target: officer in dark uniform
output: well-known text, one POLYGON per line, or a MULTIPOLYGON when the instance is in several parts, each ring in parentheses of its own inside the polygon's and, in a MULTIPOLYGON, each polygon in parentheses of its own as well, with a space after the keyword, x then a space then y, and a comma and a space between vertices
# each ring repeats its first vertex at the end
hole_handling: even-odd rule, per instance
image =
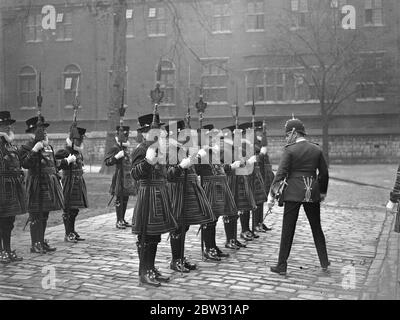
POLYGON ((16 121, 11 118, 10 112, 1 110, 0 115, 0 263, 6 264, 15 261, 21 261, 23 258, 17 255, 15 251, 11 250, 11 233, 14 227, 15 217, 26 213, 26 197, 23 172, 21 168, 19 150, 12 143, 15 136, 10 126, 16 121))
POLYGON ((82 152, 83 150, 83 140, 87 129, 76 127, 77 134, 76 138, 72 136, 74 130, 71 130, 70 135, 66 140, 66 145, 64 149, 58 150, 55 156, 57 160, 58 168, 63 171, 62 181, 64 198, 65 200, 63 218, 65 229, 65 234, 64 241, 74 243, 85 240, 75 231, 75 221, 80 208, 88 208, 88 201, 86 184, 83 175, 83 171, 84 161, 82 152))
MULTIPOLYGON (((50 211, 57 211, 63 209, 64 200, 62 188, 57 172, 57 167, 53 147, 49 144, 46 129, 49 125, 45 121, 41 115, 41 121, 36 117, 31 118, 26 121, 27 127, 26 132, 32 137, 21 149, 22 164, 23 168, 28 169, 28 173, 26 181, 26 187, 28 208, 30 224, 31 240, 32 244, 31 253, 43 253, 55 251, 57 249, 50 246, 47 240, 44 239, 47 222, 50 211)), ((65 161, 71 161, 71 157, 70 159, 65 161)))
POLYGON ((104 160, 106 166, 111 166, 115 165, 116 169, 112 178, 112 182, 109 191, 113 198, 116 197, 115 205, 116 207, 116 216, 117 220, 116 224, 116 228, 121 229, 125 229, 132 226, 125 220, 125 215, 130 194, 131 195, 136 194, 136 190, 130 175, 131 165, 132 164, 128 148, 130 144, 128 140, 130 128, 129 126, 116 126, 116 132, 115 143, 108 151, 104 160))
POLYGON ((320 218, 320 202, 324 200, 327 192, 329 176, 328 171, 327 164, 321 149, 318 145, 310 142, 305 139, 306 132, 303 123, 298 119, 293 119, 286 122, 285 127, 287 144, 284 149, 280 164, 271 188, 267 203, 268 207, 272 208, 274 204, 274 197, 276 194, 277 186, 286 178, 287 185, 283 193, 284 210, 280 248, 278 262, 276 266, 271 267, 271 271, 285 276, 287 269, 287 260, 289 256, 293 240, 300 207, 302 204, 311 227, 314 240, 321 266, 323 271, 327 271, 329 264, 324 234, 321 227, 320 218))

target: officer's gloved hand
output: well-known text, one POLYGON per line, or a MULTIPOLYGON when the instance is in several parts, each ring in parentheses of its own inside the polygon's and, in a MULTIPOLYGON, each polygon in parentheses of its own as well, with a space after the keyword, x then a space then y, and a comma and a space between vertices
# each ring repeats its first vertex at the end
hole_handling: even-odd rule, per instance
POLYGON ((197 154, 198 157, 203 158, 206 156, 207 156, 207 152, 203 149, 200 149, 197 154))
POLYGON ((40 140, 39 143, 38 141, 32 149, 32 151, 37 152, 39 152, 42 148, 43 150, 44 146, 42 142, 40 140))
POLYGON ((269 209, 272 209, 275 203, 275 200, 271 193, 269 193, 268 196, 267 201, 267 205, 269 209))
POLYGON ((247 163, 252 164, 254 164, 257 160, 257 159, 256 155, 254 155, 250 157, 247 161, 247 163))
POLYGON ((268 147, 265 146, 261 147, 260 153, 265 155, 266 153, 267 155, 267 148, 268 147))
POLYGON ((230 165, 232 169, 236 169, 240 167, 241 166, 241 162, 242 161, 238 160, 236 161, 235 161, 230 165))
POLYGON ((394 213, 394 211, 395 203, 390 200, 389 200, 386 206, 386 209, 392 213, 394 213))
POLYGON ((120 151, 114 156, 117 160, 123 158, 124 156, 124 151, 122 150, 120 151))
POLYGON ((72 154, 71 154, 66 158, 65 158, 68 163, 69 164, 70 164, 76 161, 76 156, 72 154))
POLYGON ((180 162, 179 166, 183 169, 186 169, 191 166, 192 162, 191 164, 191 159, 189 158, 185 158, 180 162))
POLYGON ((149 147, 146 152, 146 156, 145 158, 148 163, 152 165, 153 165, 157 162, 157 158, 155 149, 150 147, 149 147))

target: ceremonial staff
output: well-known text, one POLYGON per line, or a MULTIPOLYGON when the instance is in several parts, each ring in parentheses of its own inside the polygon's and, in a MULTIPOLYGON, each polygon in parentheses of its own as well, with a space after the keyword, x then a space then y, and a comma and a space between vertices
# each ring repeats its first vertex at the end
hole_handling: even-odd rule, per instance
MULTIPOLYGON (((118 197, 119 201, 116 201, 116 207, 120 207, 123 201, 124 191, 124 174, 123 165, 124 157, 122 157, 118 163, 118 174, 119 180, 118 197)), ((124 135, 124 127, 123 129, 124 117, 126 109, 126 108, 124 104, 124 89, 123 87, 122 93, 121 106, 120 104, 119 113, 120 117, 119 124, 119 132, 122 132, 124 135)), ((120 151, 123 151, 123 143, 122 139, 121 139, 119 147, 120 147, 120 151)), ((115 185, 118 186, 118 184, 115 185)))
MULTIPOLYGON (((39 141, 43 141, 45 139, 43 126, 42 125, 44 121, 41 112, 42 105, 43 99, 41 91, 41 72, 39 72, 39 87, 37 99, 37 104, 38 112, 37 110, 38 120, 37 125, 35 133, 35 143, 39 141)), ((40 221, 42 221, 43 211, 42 195, 41 174, 41 165, 42 155, 42 151, 41 149, 38 153, 38 184, 39 188, 38 193, 39 217, 40 221)))
MULTIPOLYGON (((255 89, 253 85, 252 92, 252 128, 254 136, 253 143, 254 149, 255 147, 256 136, 255 131, 255 113, 256 109, 255 104, 254 89, 255 89)), ((252 230, 254 233, 255 227, 255 221, 254 217, 255 213, 253 209, 252 211, 252 230)), ((253 184, 255 185, 254 181, 255 183, 256 176, 254 176, 253 184)))
MULTIPOLYGON (((78 97, 79 93, 79 78, 78 76, 76 86, 74 102, 73 103, 73 119, 70 131, 70 138, 72 141, 72 152, 74 152, 74 148, 75 140, 80 138, 80 136, 79 132, 77 128, 77 111, 79 107, 79 101, 78 97)), ((65 201, 67 207, 70 203, 71 195, 72 195, 73 185, 73 177, 72 172, 73 168, 73 164, 72 161, 69 165, 69 179, 70 183, 68 193, 68 197, 67 201, 65 201)))
MULTIPOLYGON (((207 109, 207 104, 203 100, 202 90, 201 89, 199 100, 195 105, 198 113, 199 115, 199 126, 200 130, 199 131, 200 135, 198 141, 199 146, 201 149, 201 131, 203 124, 203 112, 204 114, 206 107, 207 109)), ((204 227, 200 226, 201 234, 201 244, 202 260, 204 260, 204 249, 203 236, 204 236, 203 232, 203 228, 204 227)), ((201 185, 203 188, 203 178, 200 169, 200 177, 201 185)))

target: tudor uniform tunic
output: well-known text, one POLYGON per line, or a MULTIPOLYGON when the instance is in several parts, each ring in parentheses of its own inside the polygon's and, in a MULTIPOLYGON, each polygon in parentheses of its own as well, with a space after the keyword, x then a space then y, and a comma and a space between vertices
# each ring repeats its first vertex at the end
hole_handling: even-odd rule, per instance
POLYGON ((62 170, 62 174, 63 173, 61 182, 63 186, 63 193, 65 201, 65 208, 73 209, 86 208, 88 207, 88 203, 87 192, 86 184, 83 175, 83 166, 84 166, 82 153, 78 150, 73 149, 69 146, 66 146, 65 149, 58 150, 55 157, 59 162, 58 168, 62 170), (70 164, 69 165, 65 159, 71 154, 75 155, 76 159, 74 163, 70 164))
POLYGON ((26 186, 28 210, 29 213, 39 213, 39 201, 41 201, 42 207, 42 212, 46 212, 60 210, 63 208, 64 202, 62 187, 57 174, 56 162, 53 149, 50 145, 46 146, 39 152, 33 152, 32 149, 36 142, 32 139, 22 146, 22 166, 28 170, 26 181, 26 186), (39 178, 39 156, 40 158, 40 172, 41 174, 39 178))
POLYGON ((145 159, 147 150, 153 142, 149 142, 145 141, 138 145, 132 155, 132 165, 131 174, 132 178, 138 181, 139 185, 137 199, 132 219, 132 233, 140 235, 145 231, 145 235, 160 235, 164 233, 170 232, 178 228, 178 225, 172 211, 172 206, 166 185, 167 181, 167 169, 166 164, 159 164, 151 165, 145 159))
POLYGON ((21 168, 19 151, 16 147, 9 143, 2 137, 0 139, 0 216, 1 218, 14 216, 26 213, 26 195, 24 181, 24 174, 21 168))

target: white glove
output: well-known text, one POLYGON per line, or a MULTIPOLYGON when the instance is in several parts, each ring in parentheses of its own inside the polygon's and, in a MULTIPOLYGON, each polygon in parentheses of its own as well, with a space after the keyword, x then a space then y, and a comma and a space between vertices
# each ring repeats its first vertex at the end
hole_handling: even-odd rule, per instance
POLYGON ((180 162, 179 166, 183 169, 187 169, 192 163, 191 164, 191 159, 189 158, 185 158, 180 162))
POLYGON ((230 165, 232 169, 235 169, 240 167, 241 163, 242 162, 238 160, 234 162, 230 165))
POLYGON ((389 211, 393 212, 395 210, 393 210, 395 206, 395 203, 389 200, 386 206, 386 209, 389 211))
POLYGON ((68 163, 69 164, 76 161, 76 156, 72 154, 71 154, 66 158, 65 158, 68 163))
POLYGON ((268 147, 265 146, 261 147, 260 153, 265 154, 263 155, 267 154, 267 148, 268 147))
POLYGON ((204 149, 200 149, 197 154, 201 158, 205 157, 207 154, 207 153, 204 149))
POLYGON ((149 147, 146 152, 146 158, 147 162, 153 165, 157 162, 156 152, 154 148, 149 147))
POLYGON ((117 160, 123 158, 124 156, 124 151, 122 150, 120 151, 114 156, 117 160))
POLYGON ((256 155, 254 155, 250 157, 247 161, 247 163, 252 164, 254 164, 257 160, 257 159, 256 155))
POLYGON ((267 205, 269 209, 272 209, 275 203, 275 200, 271 194, 270 192, 268 195, 267 201, 267 205))
POLYGON ((43 150, 44 146, 42 142, 40 140, 39 143, 38 141, 32 149, 32 151, 37 152, 39 152, 42 148, 43 150))

